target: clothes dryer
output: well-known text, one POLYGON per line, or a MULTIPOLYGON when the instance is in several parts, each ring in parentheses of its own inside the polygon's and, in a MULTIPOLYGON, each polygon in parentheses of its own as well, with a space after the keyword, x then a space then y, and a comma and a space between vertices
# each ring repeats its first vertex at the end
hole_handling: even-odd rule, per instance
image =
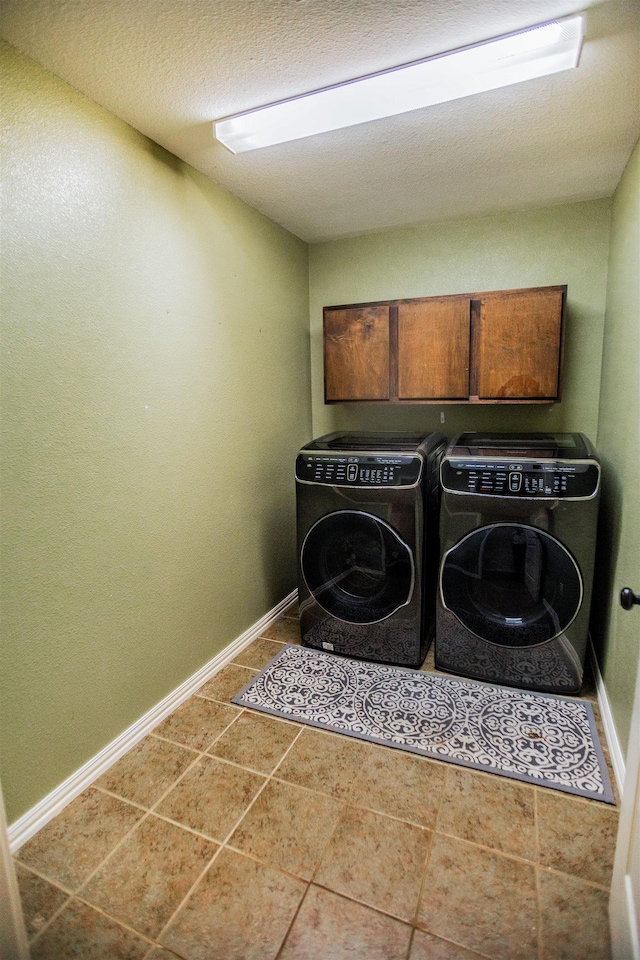
POLYGON ((441 546, 435 654, 436 667, 468 677, 540 691, 575 693, 581 689, 587 645, 600 488, 600 464, 593 446, 583 434, 492 434, 464 433, 451 442, 442 460, 441 546))
POLYGON ((299 452, 296 462, 296 479, 299 603, 302 644, 373 661, 416 667, 423 662, 434 628, 438 557, 439 463, 447 442, 441 434, 332 433, 312 441, 299 452))

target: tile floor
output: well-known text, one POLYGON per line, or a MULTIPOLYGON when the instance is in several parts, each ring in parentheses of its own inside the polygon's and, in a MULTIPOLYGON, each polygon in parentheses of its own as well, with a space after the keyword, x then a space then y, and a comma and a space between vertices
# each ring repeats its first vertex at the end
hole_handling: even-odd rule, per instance
POLYGON ((618 813, 612 806, 445 764, 242 710, 228 701, 286 642, 299 642, 294 609, 272 626, 27 843, 17 854, 17 869, 34 960, 323 960, 604 960, 609 957, 607 905, 618 813))

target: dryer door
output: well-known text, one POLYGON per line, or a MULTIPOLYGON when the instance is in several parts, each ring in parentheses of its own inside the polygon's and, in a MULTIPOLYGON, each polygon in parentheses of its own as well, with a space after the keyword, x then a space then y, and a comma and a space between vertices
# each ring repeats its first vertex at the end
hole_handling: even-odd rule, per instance
POLYGON ((393 528, 379 518, 361 511, 337 511, 322 518, 311 527, 303 543, 301 553, 301 569, 309 590, 320 606, 337 619, 353 623, 371 623, 384 620, 410 601, 413 593, 415 576, 414 558, 410 549, 393 528))
POLYGON ((527 525, 506 523, 484 526, 467 535, 445 554, 441 567, 440 587, 443 604, 475 635, 494 644, 510 647, 526 647, 549 641, 563 632, 576 616, 582 603, 583 587, 581 574, 573 557, 562 543, 544 531, 527 525))

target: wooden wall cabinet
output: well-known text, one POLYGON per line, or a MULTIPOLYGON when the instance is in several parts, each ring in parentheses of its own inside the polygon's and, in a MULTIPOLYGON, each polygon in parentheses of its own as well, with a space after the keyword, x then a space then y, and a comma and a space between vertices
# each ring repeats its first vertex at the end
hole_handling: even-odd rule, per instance
POLYGON ((566 285, 449 296, 400 300, 324 308, 324 346, 325 402, 368 401, 399 403, 547 403, 560 400, 560 392, 566 285))

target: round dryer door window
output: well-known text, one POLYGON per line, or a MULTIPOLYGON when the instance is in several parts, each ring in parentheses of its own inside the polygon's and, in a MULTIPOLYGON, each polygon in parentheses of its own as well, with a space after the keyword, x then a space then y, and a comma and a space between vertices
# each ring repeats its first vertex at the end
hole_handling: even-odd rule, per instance
POLYGON ((370 514, 358 511, 337 511, 322 518, 310 529, 303 543, 301 554, 301 568, 309 590, 319 604, 331 615, 341 620, 354 623, 372 623, 385 619, 410 601, 414 585, 414 560, 409 548, 389 524, 370 514))
POLYGON ((492 524, 473 531, 446 553, 442 563, 440 583, 443 603, 473 635, 495 644, 510 647, 526 647, 546 642, 561 634, 574 619, 580 608, 583 594, 582 579, 577 564, 567 549, 556 539, 542 530, 523 524, 492 524))

